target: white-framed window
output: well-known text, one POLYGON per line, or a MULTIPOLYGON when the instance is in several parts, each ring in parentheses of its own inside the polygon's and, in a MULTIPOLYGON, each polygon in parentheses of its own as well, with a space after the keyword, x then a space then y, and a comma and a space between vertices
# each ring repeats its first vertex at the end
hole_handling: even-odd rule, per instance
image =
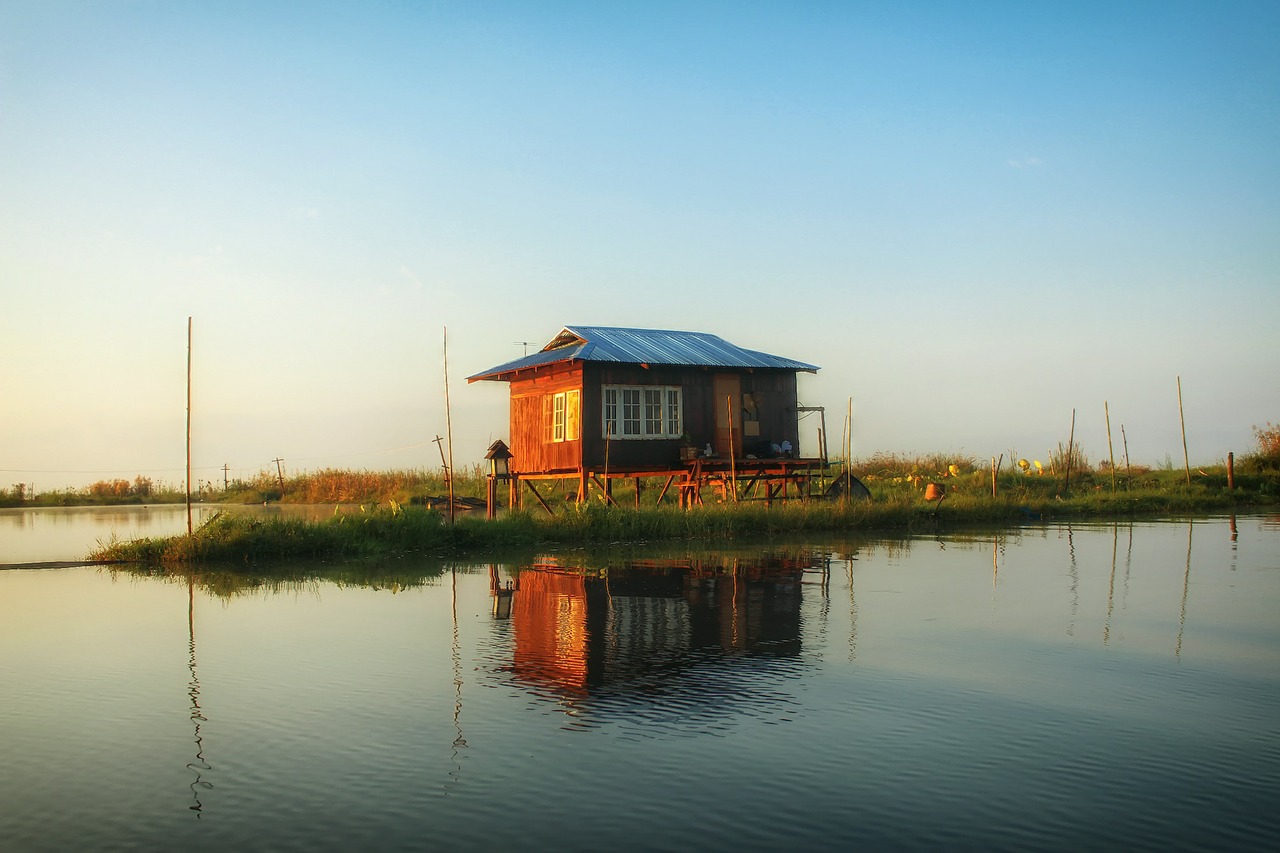
POLYGON ((563 392, 553 395, 553 417, 552 442, 563 442, 565 438, 566 412, 566 396, 563 392))
POLYGON ((580 390, 574 389, 550 395, 544 398, 544 441, 551 443, 580 440, 580 390))
POLYGON ((644 386, 610 385, 602 388, 602 435, 612 439, 660 439, 679 438, 683 434, 682 389, 678 386, 644 386))
POLYGON ((580 439, 581 431, 580 402, 580 391, 576 389, 565 392, 566 404, 566 418, 565 441, 575 441, 580 439))

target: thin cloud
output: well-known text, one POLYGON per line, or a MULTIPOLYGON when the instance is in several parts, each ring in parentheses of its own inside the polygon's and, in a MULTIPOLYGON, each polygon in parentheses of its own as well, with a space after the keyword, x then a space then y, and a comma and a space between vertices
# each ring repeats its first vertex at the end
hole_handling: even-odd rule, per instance
POLYGON ((1028 157, 1020 159, 1010 159, 1006 162, 1011 168, 1018 169, 1030 169, 1039 167, 1042 161, 1036 157, 1028 157))
POLYGON ((399 269, 399 273, 413 284, 415 290, 420 291, 424 289, 422 283, 413 271, 406 265, 401 265, 399 269))

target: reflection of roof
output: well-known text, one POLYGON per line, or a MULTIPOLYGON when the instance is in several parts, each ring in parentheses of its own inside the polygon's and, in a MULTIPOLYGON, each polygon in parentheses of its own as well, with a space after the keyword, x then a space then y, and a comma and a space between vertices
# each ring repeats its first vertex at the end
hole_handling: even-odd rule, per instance
POLYGON ((694 332, 586 326, 566 326, 557 336, 537 353, 514 360, 469 377, 468 382, 486 379, 505 380, 518 371, 563 362, 582 361, 656 365, 770 369, 817 372, 816 366, 795 360, 738 347, 713 334, 694 332))

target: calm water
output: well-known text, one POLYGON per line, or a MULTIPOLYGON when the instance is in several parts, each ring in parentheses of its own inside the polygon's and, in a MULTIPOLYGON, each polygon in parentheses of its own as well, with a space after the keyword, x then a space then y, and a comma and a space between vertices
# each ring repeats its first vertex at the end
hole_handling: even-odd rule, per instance
POLYGON ((400 561, 380 572, 294 564, 288 578, 155 578, 88 567, 0 571, 0 848, 23 850, 154 848, 347 849, 778 849, 782 848, 1235 849, 1271 847, 1280 824, 1280 518, 1253 517, 1113 526, 1052 526, 988 536, 840 542, 634 561, 539 560, 535 565, 456 566, 400 561))
MULTIPOLYGON (((122 540, 174 535, 186 532, 187 521, 185 505, 156 505, 47 508, 0 508, 0 566, 38 562, 79 560, 114 536, 122 540)), ((272 504, 268 506, 223 506, 211 504, 194 504, 192 508, 192 524, 197 527, 220 510, 259 514, 286 514, 314 518, 330 515, 334 512, 333 506, 305 506, 272 504)))

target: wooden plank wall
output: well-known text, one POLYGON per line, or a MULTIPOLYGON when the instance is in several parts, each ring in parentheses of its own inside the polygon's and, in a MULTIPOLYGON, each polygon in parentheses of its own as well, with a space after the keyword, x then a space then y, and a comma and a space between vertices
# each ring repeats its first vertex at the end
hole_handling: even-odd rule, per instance
MULTIPOLYGON (((547 442, 544 437, 545 429, 544 398, 557 392, 582 388, 582 365, 558 365, 511 384, 510 427, 512 457, 511 468, 516 473, 533 473, 570 470, 576 470, 580 465, 582 441, 547 442)), ((581 426, 585 432, 587 427, 585 417, 581 426)), ((583 415, 587 411, 583 405, 583 415)))
MULTIPOLYGON (((583 462, 596 471, 604 467, 606 454, 602 415, 602 385, 677 385, 683 388, 684 430, 695 446, 715 445, 716 412, 726 404, 713 393, 715 373, 734 373, 740 377, 743 397, 750 394, 755 406, 756 436, 748 426, 744 431, 743 399, 734 400, 735 429, 741 437, 736 443, 749 451, 753 443, 766 440, 777 443, 787 440, 798 448, 796 373, 787 371, 720 371, 704 367, 681 368, 580 363, 575 365, 558 365, 511 383, 510 428, 513 471, 524 474, 575 471, 583 462), (545 397, 569 389, 581 389, 581 440, 549 443, 545 438, 545 397)), ((642 440, 614 440, 608 443, 609 468, 640 467, 665 468, 678 466, 680 439, 642 440)))

